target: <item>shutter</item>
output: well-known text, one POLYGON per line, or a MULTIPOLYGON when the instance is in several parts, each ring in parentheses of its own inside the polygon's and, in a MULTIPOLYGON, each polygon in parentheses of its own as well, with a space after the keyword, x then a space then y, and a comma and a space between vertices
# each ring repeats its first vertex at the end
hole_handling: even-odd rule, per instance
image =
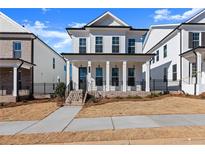
POLYGON ((205 32, 202 32, 201 35, 201 45, 204 46, 205 46, 205 32))
POLYGON ((193 33, 191 32, 189 32, 189 48, 193 48, 193 33))

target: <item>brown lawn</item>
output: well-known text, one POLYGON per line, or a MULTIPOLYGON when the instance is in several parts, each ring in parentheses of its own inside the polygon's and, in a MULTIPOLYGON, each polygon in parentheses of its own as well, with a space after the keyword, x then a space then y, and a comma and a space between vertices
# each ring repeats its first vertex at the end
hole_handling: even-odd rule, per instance
POLYGON ((28 120, 38 120, 42 119, 51 113, 55 111, 58 107, 55 102, 49 101, 45 102, 45 101, 40 100, 38 101, 33 101, 35 102, 29 101, 28 104, 20 105, 21 106, 10 107, 0 108, 0 121, 12 121, 21 120, 19 121, 28 120))
POLYGON ((154 128, 132 129, 113 130, 93 131, 71 132, 47 133, 49 134, 25 134, 10 136, 0 136, 0 144, 71 144, 69 143, 76 144, 121 144, 125 143, 132 144, 205 144, 205 126, 203 127, 196 126, 192 127, 188 126, 186 127, 170 127, 154 128), (189 142, 194 141, 196 142, 189 142))
POLYGON ((113 116, 117 116, 124 115, 122 116, 129 115, 144 115, 165 114, 196 114, 205 113, 205 100, 201 99, 190 98, 182 97, 175 97, 171 96, 169 97, 164 97, 160 99, 148 100, 150 101, 131 100, 115 101, 107 103, 97 105, 85 106, 79 113, 76 117, 77 118, 100 117, 113 116))

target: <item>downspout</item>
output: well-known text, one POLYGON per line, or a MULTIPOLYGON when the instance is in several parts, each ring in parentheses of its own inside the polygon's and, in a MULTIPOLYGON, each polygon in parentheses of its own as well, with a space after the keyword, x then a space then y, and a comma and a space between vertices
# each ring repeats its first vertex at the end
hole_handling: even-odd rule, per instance
POLYGON ((24 62, 25 61, 21 61, 21 63, 17 68, 17 102, 19 99, 19 82, 18 84, 19 79, 19 75, 18 74, 19 70, 23 64, 24 62))
MULTIPOLYGON (((180 56, 180 86, 180 91, 182 91, 182 56, 180 56)), ((180 28, 180 55, 182 54, 182 31, 180 28)))
MULTIPOLYGON (((194 86, 194 95, 196 95, 196 92, 198 79, 197 73, 195 77, 196 78, 194 86)), ((194 48, 193 52, 195 56, 196 66, 196 72, 198 72, 197 67, 197 63, 198 59, 197 61, 197 55, 195 50, 194 48)))

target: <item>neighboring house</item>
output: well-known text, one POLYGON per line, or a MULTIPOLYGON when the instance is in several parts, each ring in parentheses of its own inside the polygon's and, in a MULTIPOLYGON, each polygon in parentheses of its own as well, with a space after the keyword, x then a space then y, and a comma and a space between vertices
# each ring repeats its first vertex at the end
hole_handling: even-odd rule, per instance
POLYGON ((63 57, 57 53, 50 47, 35 35, 2 13, 0 11, 0 102, 15 102, 19 96, 32 96, 33 94, 52 93, 55 87, 55 83, 60 81, 65 83, 66 77, 66 71, 65 69, 66 65, 65 61, 63 57))
MULTIPOLYGON (((156 53, 155 57, 150 61, 151 67, 150 65, 150 70, 151 88, 153 85, 152 81, 156 81, 161 80, 161 84, 163 82, 167 84, 169 90, 181 90, 189 94, 199 94, 205 91, 205 10, 204 10, 197 14, 189 20, 184 23, 174 26, 168 32, 167 30, 167 35, 162 38, 160 37, 162 32, 164 28, 160 29, 158 33, 153 33, 153 35, 147 35, 146 42, 143 48, 143 53, 156 53), (157 38, 159 41, 152 43, 154 38, 157 38)), ((152 33, 152 27, 148 33, 152 33)), ((159 84, 156 86, 160 86, 159 84)))
MULTIPOLYGON (((142 46, 144 38, 148 30, 146 29, 136 29, 130 26, 126 23, 109 12, 106 12, 83 27, 81 28, 65 28, 72 39, 73 53, 61 53, 67 60, 67 85, 72 81, 74 89, 86 89, 90 91, 139 91, 144 90, 149 91, 149 80, 143 81, 142 78, 142 65, 151 58, 153 57, 153 54, 146 54, 142 53, 142 46)), ((146 79, 149 79, 149 71, 146 75, 146 79)))

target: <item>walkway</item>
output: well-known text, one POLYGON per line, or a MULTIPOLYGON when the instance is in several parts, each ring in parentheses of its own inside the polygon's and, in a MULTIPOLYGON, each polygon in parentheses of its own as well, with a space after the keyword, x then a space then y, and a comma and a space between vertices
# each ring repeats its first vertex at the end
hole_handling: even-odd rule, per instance
POLYGON ((18 134, 39 133, 43 133, 69 131, 82 131, 103 130, 110 129, 114 130, 118 129, 139 128, 149 128, 170 126, 205 126, 205 114, 193 114, 157 115, 132 116, 121 116, 111 117, 89 118, 85 118, 73 119, 78 112, 80 111, 81 107, 73 107, 67 106, 69 107, 63 107, 59 109, 44 119, 39 121, 24 121, 4 122, 0 122, 0 135, 13 135, 18 134))

